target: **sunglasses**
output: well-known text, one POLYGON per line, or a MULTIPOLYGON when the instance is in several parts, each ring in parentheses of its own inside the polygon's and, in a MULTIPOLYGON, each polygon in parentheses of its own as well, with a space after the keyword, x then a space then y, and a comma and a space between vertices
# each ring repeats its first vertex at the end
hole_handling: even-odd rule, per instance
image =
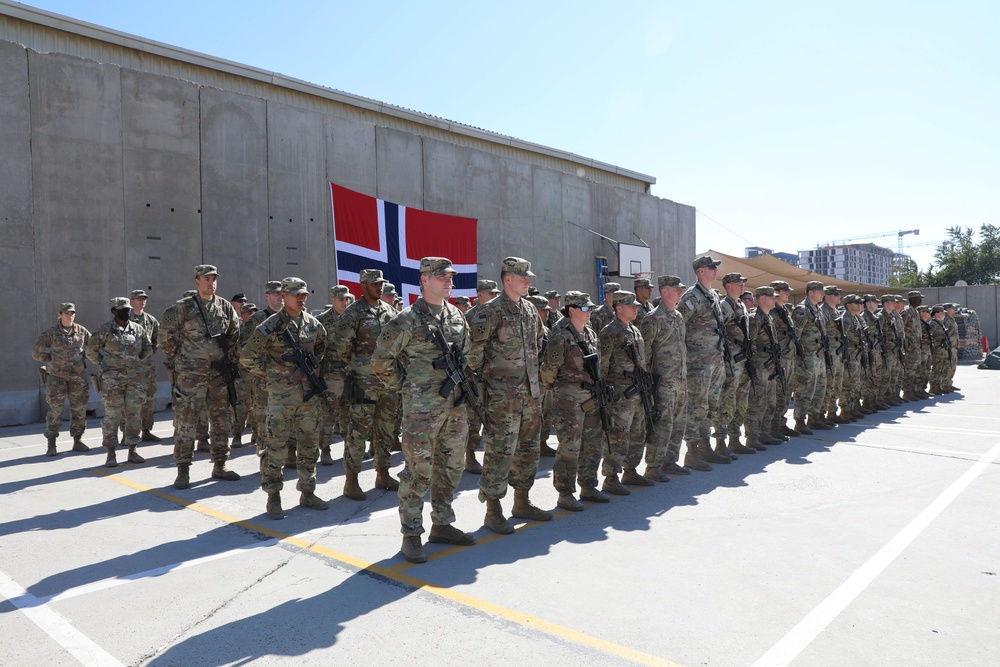
POLYGON ((592 310, 592 306, 577 306, 582 312, 587 313, 591 311, 592 310))

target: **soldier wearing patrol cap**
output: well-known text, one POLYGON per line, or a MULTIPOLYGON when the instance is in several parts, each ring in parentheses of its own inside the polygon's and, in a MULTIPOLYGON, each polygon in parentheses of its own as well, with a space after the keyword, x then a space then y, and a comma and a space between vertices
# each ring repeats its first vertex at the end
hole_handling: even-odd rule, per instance
POLYGON ((650 298, 652 294, 652 282, 647 278, 641 277, 635 279, 633 283, 633 290, 636 295, 636 298, 639 305, 636 318, 632 324, 639 329, 643 320, 654 308, 650 302, 650 298))
POLYGON ((775 407, 770 427, 770 436, 774 439, 797 437, 799 433, 787 425, 786 414, 791 401, 796 363, 801 363, 801 347, 795 325, 786 306, 789 302, 792 291, 790 285, 784 280, 771 281, 770 285, 775 291, 775 305, 770 314, 781 350, 781 361, 785 382, 777 384, 775 390, 775 407))
POLYGON ((283 309, 265 320, 253 333, 243 349, 241 364, 249 372, 263 379, 268 397, 266 429, 262 435, 266 453, 261 465, 261 489, 267 494, 266 511, 268 517, 275 520, 284 518, 280 495, 283 485, 282 470, 288 459, 288 442, 291 437, 297 444, 297 489, 300 493, 299 506, 324 511, 329 504, 315 495, 316 480, 315 468, 319 453, 318 445, 323 396, 314 394, 306 399, 316 388, 300 370, 293 356, 311 353, 321 361, 326 351, 327 334, 323 325, 305 309, 309 293, 306 282, 295 276, 282 280, 283 309))
MULTIPOLYGON (((281 290, 281 281, 275 280, 265 282, 265 307, 263 311, 259 310, 252 315, 244 322, 240 336, 240 346, 245 345, 253 331, 268 318, 280 311, 283 304, 283 298, 281 290)), ((249 396, 249 412, 253 438, 257 445, 257 456, 263 457, 265 452, 257 436, 264 433, 267 393, 262 381, 255 376, 250 375, 249 380, 250 391, 249 396)), ((294 444, 291 445, 290 456, 294 457, 294 444)))
POLYGON ((932 367, 930 375, 930 394, 939 395, 949 393, 948 380, 950 369, 950 362, 952 354, 952 345, 945 322, 946 310, 944 304, 936 304, 930 309, 931 317, 929 322, 930 328, 930 338, 932 354, 932 367))
POLYGON ((160 326, 159 321, 152 315, 144 310, 148 301, 148 294, 143 290, 137 289, 131 291, 129 299, 132 310, 131 315, 132 320, 142 326, 151 343, 152 352, 143 364, 146 372, 145 379, 145 396, 141 412, 141 441, 158 442, 162 439, 151 433, 154 420, 154 397, 157 389, 155 364, 152 358, 157 349, 157 339, 160 326))
POLYGON ((825 317, 819 307, 824 298, 824 284, 818 281, 809 281, 806 285, 806 295, 802 302, 794 308, 792 316, 803 350, 802 363, 796 368, 794 402, 795 430, 804 435, 812 434, 812 429, 829 430, 834 426, 822 417, 825 407, 826 379, 826 359, 829 354, 825 317))
MULTIPOLYGON (((321 407, 323 412, 321 421, 319 442, 320 446, 320 465, 329 466, 334 464, 331 452, 331 443, 335 432, 343 435, 346 431, 346 419, 348 408, 341 396, 337 401, 324 402, 321 407)), ((350 304, 350 292, 347 286, 339 284, 329 288, 329 307, 316 317, 324 327, 327 333, 326 347, 331 350, 337 322, 350 304)), ((328 357, 322 365, 321 375, 328 384, 332 381, 332 367, 328 357)))
POLYGON ((622 288, 618 282, 606 282, 604 285, 604 296, 605 302, 592 314, 590 324, 598 335, 604 327, 613 322, 616 317, 613 305, 613 295, 622 288))
POLYGON ((881 296, 882 308, 878 315, 882 322, 882 328, 884 335, 884 341, 885 380, 881 388, 880 397, 881 401, 891 406, 903 405, 903 401, 896 390, 897 383, 901 379, 903 366, 900 357, 904 347, 902 323, 898 321, 894 315, 895 311, 895 295, 885 294, 881 296))
POLYGON ((213 467, 212 478, 228 481, 240 480, 240 476, 226 467, 230 450, 228 437, 232 427, 232 408, 228 402, 227 388, 220 368, 224 358, 221 336, 228 340, 229 364, 238 364, 240 321, 231 303, 216 295, 218 271, 213 265, 198 265, 194 271, 197 294, 180 300, 164 317, 159 333, 158 342, 174 375, 173 401, 176 430, 174 456, 178 472, 174 484, 176 489, 187 489, 190 484, 189 473, 197 430, 198 404, 207 406, 210 426, 210 442, 213 467))
POLYGON ((867 336, 868 346, 871 351, 869 373, 865 379, 863 392, 864 396, 863 407, 869 414, 891 407, 881 401, 882 389, 887 382, 885 355, 885 341, 886 333, 883 328, 884 320, 877 315, 879 299, 875 295, 867 294, 862 297, 862 318, 867 336))
POLYGON ((465 296, 456 296, 455 299, 455 307, 459 309, 463 314, 467 313, 471 307, 471 302, 469 297, 465 296))
POLYGON ((253 314, 259 311, 258 307, 255 303, 247 302, 242 305, 239 309, 239 314, 244 326, 253 314))
POLYGON ((395 301, 398 296, 394 285, 386 281, 382 286, 382 293, 381 297, 382 301, 395 308, 395 301))
MULTIPOLYGON (((465 460, 465 471, 474 474, 482 474, 482 467, 475 455, 475 451, 479 448, 482 436, 482 424, 479 417, 472 408, 468 406, 467 415, 469 426, 465 460)), ((471 322, 477 312, 481 307, 495 298, 500 292, 496 282, 488 279, 478 279, 477 284, 477 304, 471 308, 465 314, 467 322, 471 322)))
POLYGON ((47 442, 46 456, 57 456, 56 441, 61 427, 64 404, 68 398, 70 410, 70 433, 73 438, 73 451, 85 452, 91 449, 81 441, 86 427, 86 409, 89 398, 89 389, 84 373, 86 366, 84 352, 91 335, 85 327, 75 323, 76 309, 73 303, 65 302, 59 305, 57 323, 42 333, 35 342, 32 352, 32 358, 45 364, 43 374, 46 391, 47 414, 45 435, 47 442))
POLYGON ((550 521, 553 515, 534 506, 529 499, 529 491, 534 482, 538 463, 542 389, 539 379, 539 358, 545 331, 533 306, 525 299, 533 272, 529 261, 516 257, 506 257, 501 264, 503 291, 499 297, 478 308, 470 323, 473 344, 469 357, 469 366, 482 379, 485 408, 490 427, 485 438, 485 451, 479 498, 487 504, 484 525, 495 533, 508 534, 515 530, 503 513, 501 502, 510 484, 515 490, 512 516, 531 520, 550 521))
POLYGON ((949 393, 960 390, 953 383, 954 376, 957 369, 958 355, 958 349, 960 336, 955 315, 960 304, 952 303, 943 304, 945 312, 943 322, 948 333, 951 346, 950 359, 949 364, 950 368, 947 379, 942 388, 947 389, 946 393, 949 393))
POLYGON ((337 323, 330 350, 332 383, 331 388, 349 404, 348 432, 345 438, 344 462, 346 475, 344 495, 353 500, 360 501, 367 499, 359 484, 358 477, 365 452, 365 441, 370 439, 374 450, 376 477, 375 488, 395 491, 399 488, 398 482, 389 474, 390 452, 396 441, 394 434, 399 403, 399 393, 383 385, 374 374, 371 367, 371 358, 382 330, 397 314, 396 309, 381 299, 386 281, 379 269, 364 269, 359 275, 363 296, 346 309, 337 323))
POLYGON ((838 308, 841 298, 841 290, 835 285, 824 285, 824 301, 819 305, 825 319, 831 365, 826 368, 826 390, 825 403, 826 421, 837 424, 844 424, 852 421, 844 409, 846 400, 843 394, 845 367, 844 358, 847 353, 843 318, 838 308), (841 412, 838 414, 838 401, 841 412))
POLYGON ((865 414, 861 409, 861 401, 863 397, 863 379, 869 363, 865 332, 861 312, 863 308, 861 297, 855 294, 849 294, 842 297, 841 303, 846 311, 840 316, 845 341, 843 395, 845 402, 841 404, 842 414, 846 408, 848 418, 855 420, 863 418, 865 414))
MULTIPOLYGON (((556 457, 556 450, 548 444, 548 439, 551 433, 551 423, 549 418, 551 407, 551 392, 543 390, 541 418, 539 431, 540 445, 540 457, 556 457)), ((534 305, 542 323, 544 335, 543 350, 547 345, 550 334, 549 327, 545 324, 548 312, 548 299, 544 296, 539 294, 526 297, 528 301, 534 305)))
POLYGON ((769 285, 755 288, 756 308, 749 314, 748 337, 754 351, 745 364, 754 366, 755 386, 749 396, 748 407, 744 417, 746 433, 746 446, 753 452, 766 450, 766 445, 782 444, 786 438, 772 437, 769 432, 776 404, 776 388, 789 380, 784 377, 781 362, 781 349, 770 313, 775 305, 775 289, 769 285))
POLYGON ((542 295, 547 299, 548 312, 545 321, 546 326, 551 330, 559 320, 563 317, 560 312, 561 307, 560 304, 561 294, 556 290, 549 290, 542 295))
POLYGON ((424 498, 430 489, 432 527, 427 541, 466 546, 476 544, 472 536, 454 527, 455 515, 451 505, 454 492, 461 480, 467 432, 466 407, 455 404, 462 396, 461 388, 452 386, 446 396, 440 395, 449 380, 446 369, 437 364, 444 352, 435 338, 440 331, 449 346, 456 346, 464 356, 470 351, 471 344, 467 322, 463 314, 448 302, 453 288, 453 276, 457 273, 449 259, 438 257, 426 257, 420 260, 420 297, 384 328, 372 358, 372 369, 385 385, 399 388, 402 398, 403 426, 402 446, 406 467, 400 475, 399 512, 403 537, 401 552, 408 561, 419 563, 427 560, 422 543, 424 498))
POLYGON ((918 386, 919 369, 922 362, 922 328, 921 319, 917 309, 922 303, 923 295, 918 290, 913 290, 907 293, 908 303, 900 314, 903 321, 904 333, 904 349, 903 398, 910 401, 927 398, 922 386, 918 386))

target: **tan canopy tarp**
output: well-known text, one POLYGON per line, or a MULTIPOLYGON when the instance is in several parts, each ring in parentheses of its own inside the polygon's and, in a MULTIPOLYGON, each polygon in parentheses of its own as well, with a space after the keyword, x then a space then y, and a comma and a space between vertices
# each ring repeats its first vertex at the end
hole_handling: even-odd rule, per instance
POLYGON ((713 286, 723 292, 722 279, 728 273, 739 272, 748 279, 745 287, 752 292, 754 288, 770 284, 773 280, 785 280, 792 288, 794 297, 804 297, 806 283, 815 280, 827 285, 836 285, 841 288, 843 294, 854 293, 861 295, 866 294, 874 294, 878 296, 885 294, 905 294, 909 289, 893 288, 841 280, 794 266, 768 254, 753 258, 740 258, 712 250, 708 250, 697 255, 709 255, 721 262, 717 278, 713 286))

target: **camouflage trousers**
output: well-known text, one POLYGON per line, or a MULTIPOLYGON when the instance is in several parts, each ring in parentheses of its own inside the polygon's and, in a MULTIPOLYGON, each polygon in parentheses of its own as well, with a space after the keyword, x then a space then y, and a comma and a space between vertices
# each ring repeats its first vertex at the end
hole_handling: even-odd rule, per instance
POLYGON ((775 395, 775 405, 770 426, 770 432, 778 430, 786 423, 786 415, 792 398, 794 381, 794 374, 798 358, 794 355, 783 355, 781 359, 783 374, 785 379, 784 384, 776 380, 775 395))
MULTIPOLYGON (((482 421, 471 406, 466 405, 468 424, 467 449, 472 450, 478 449, 481 443, 482 435, 482 421)), ((480 391, 480 399, 483 394, 481 385, 477 385, 480 391)))
POLYGON ((225 382, 220 375, 207 376, 185 375, 177 375, 174 390, 174 418, 176 427, 174 453, 174 459, 177 464, 191 464, 195 438, 201 437, 199 421, 201 411, 207 411, 207 420, 210 426, 210 453, 212 461, 216 463, 223 463, 229 459, 229 433, 231 432, 232 412, 229 404, 225 382))
MULTIPOLYGON (((757 369, 757 382, 748 399, 748 409, 743 420, 747 437, 759 435, 763 432, 770 432, 775 419, 774 415, 777 403, 777 395, 780 391, 779 382, 776 376, 771 380, 772 370, 759 365, 757 369)), ((737 435, 731 431, 729 435, 737 435)))
MULTIPOLYGON (((612 428, 609 434, 610 445, 604 456, 602 467, 602 473, 605 477, 619 473, 624 468, 636 468, 642 460, 645 447, 645 419, 640 396, 637 394, 631 398, 622 398, 611 405, 612 428)), ((625 387, 619 387, 620 392, 625 387)))
POLYGON ((288 405, 278 404, 269 401, 265 419, 266 429, 259 437, 265 443, 266 455, 261 463, 261 489, 268 493, 279 492, 283 487, 283 467, 287 461, 289 441, 294 441, 296 445, 296 463, 298 478, 295 488, 301 492, 310 493, 315 491, 316 483, 315 469, 319 454, 318 442, 320 419, 320 410, 315 402, 288 405))
POLYGON ((144 397, 140 418, 142 430, 147 431, 152 429, 154 421, 154 399, 157 388, 155 370, 155 366, 149 364, 146 368, 146 374, 143 381, 144 397))
POLYGON ((349 408, 342 396, 339 400, 335 399, 333 407, 324 402, 320 403, 321 415, 321 420, 319 438, 319 444, 321 448, 329 447, 332 444, 334 433, 338 432, 342 434, 346 433, 347 429, 343 425, 344 418, 349 412, 349 408))
POLYGON ((870 401, 874 401, 882 395, 884 387, 886 383, 887 373, 883 355, 877 350, 873 356, 873 362, 870 366, 869 371, 864 382, 864 392, 865 400, 870 401))
POLYGON ((837 354, 832 354, 832 365, 826 371, 826 390, 824 407, 826 412, 836 412, 838 408, 838 400, 842 406, 844 402, 844 376, 845 372, 843 359, 841 355, 837 354))
POLYGON ((932 354, 929 348, 921 347, 921 360, 916 381, 917 389, 920 390, 926 389, 929 381, 932 369, 932 354))
POLYGON ((124 425, 124 435, 123 444, 131 447, 140 443, 141 412, 145 397, 145 377, 134 378, 110 376, 106 371, 101 378, 102 400, 106 414, 102 422, 103 446, 112 447, 118 445, 118 432, 124 425))
POLYGON ((660 412, 660 418, 647 437, 645 462, 648 467, 655 468, 677 462, 684 434, 686 419, 687 389, 685 385, 680 384, 673 386, 667 383, 661 383, 657 389, 654 401, 660 412))
POLYGON ((57 377, 49 373, 46 385, 46 402, 48 407, 45 437, 57 437, 61 428, 64 403, 68 397, 70 410, 70 434, 75 437, 83 434, 86 427, 86 410, 89 399, 89 387, 86 379, 82 376, 72 376, 67 378, 57 377))
POLYGON ((597 488, 597 473, 605 440, 597 405, 590 392, 576 385, 562 385, 554 388, 551 392, 550 418, 555 428, 559 441, 559 445, 553 465, 552 476, 555 489, 561 494, 575 493, 577 480, 581 487, 597 488))
POLYGON ((898 351, 894 349, 889 351, 889 355, 885 358, 886 374, 885 383, 881 395, 887 397, 897 393, 901 387, 903 368, 902 364, 898 356, 898 351))
POLYGON ((530 489, 534 482, 538 464, 540 446, 539 437, 541 414, 541 397, 532 397, 526 385, 513 388, 484 390, 485 409, 491 432, 484 437, 484 456, 479 495, 480 501, 504 498, 509 484, 516 489, 530 489))
POLYGON ((400 408, 400 394, 395 391, 384 391, 377 393, 365 393, 374 403, 358 403, 350 405, 350 427, 345 438, 344 461, 345 471, 354 475, 360 472, 365 451, 366 441, 371 440, 374 448, 374 465, 376 469, 388 468, 390 464, 390 451, 392 444, 396 442, 395 435, 397 413, 400 408))
POLYGON ((726 375, 724 362, 720 362, 699 368, 689 368, 687 375, 687 390, 688 394, 687 409, 687 419, 685 429, 685 439, 690 442, 705 438, 709 438, 711 434, 711 418, 719 411, 719 401, 722 388, 726 375))
POLYGON ((739 435, 740 426, 746 413, 749 398, 750 382, 745 366, 746 361, 732 362, 733 377, 724 379, 719 399, 719 410, 713 414, 713 429, 716 437, 723 437, 727 435, 739 435))
POLYGON ((846 408, 850 411, 858 408, 862 398, 863 378, 863 371, 860 367, 859 361, 853 357, 850 362, 845 366, 842 384, 842 394, 841 409, 846 408))
MULTIPOLYGON (((248 379, 250 385, 249 408, 249 417, 252 429, 259 435, 266 432, 266 419, 267 393, 263 379, 251 375, 248 379)), ((263 451, 258 441, 258 455, 262 455, 263 451)))
POLYGON ((424 498, 430 488, 431 522, 436 525, 450 525, 456 520, 452 505, 453 493, 462 479, 468 425, 465 405, 422 413, 404 414, 402 425, 402 448, 406 466, 399 476, 399 512, 402 535, 419 535, 423 533, 423 512, 424 498))
POLYGON ((920 368, 923 358, 922 350, 919 345, 915 346, 907 345, 905 352, 905 359, 903 371, 903 388, 905 392, 912 393, 922 388, 919 386, 920 368))
POLYGON ((552 420, 551 418, 552 406, 554 399, 551 391, 543 391, 539 433, 539 439, 540 445, 547 443, 548 438, 552 430, 552 420))
POLYGON ((806 353, 797 365, 795 374, 794 409, 795 420, 803 420, 808 416, 823 411, 825 403, 826 385, 826 375, 825 362, 822 354, 814 353, 806 353))
POLYGON ((958 350, 953 348, 950 353, 949 370, 947 377, 947 386, 951 386, 954 377, 957 370, 958 356, 958 350))
POLYGON ((932 386, 944 387, 949 385, 950 361, 950 355, 946 349, 935 348, 932 354, 932 366, 929 378, 929 381, 932 386))
POLYGON ((232 436, 234 437, 242 435, 248 424, 253 428, 250 412, 252 407, 251 386, 251 380, 247 376, 250 374, 244 372, 239 379, 235 382, 237 398, 237 405, 235 411, 235 421, 232 436))

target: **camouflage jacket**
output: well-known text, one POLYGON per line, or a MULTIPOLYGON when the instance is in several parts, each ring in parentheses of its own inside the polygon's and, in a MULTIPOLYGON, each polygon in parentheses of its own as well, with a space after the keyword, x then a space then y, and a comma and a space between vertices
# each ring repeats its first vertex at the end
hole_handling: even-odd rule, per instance
POLYGON ((462 311, 448 302, 437 310, 420 297, 413 305, 405 309, 382 329, 371 362, 373 373, 388 387, 400 390, 404 413, 421 413, 453 408, 458 391, 453 389, 445 399, 439 392, 447 379, 447 370, 434 368, 434 362, 442 358, 444 353, 435 340, 436 330, 440 328, 448 342, 457 344, 463 355, 467 355, 471 348, 468 324, 462 311))
MULTIPOLYGON (((762 383, 775 373, 775 366, 772 362, 772 352, 777 349, 781 358, 780 345, 774 323, 769 313, 765 314, 760 308, 755 308, 749 316, 749 338, 754 348, 753 361, 754 367, 758 370, 757 374, 758 382, 762 383)), ((785 377, 785 383, 789 384, 791 379, 785 377)))
POLYGON ((903 320, 904 332, 904 345, 907 353, 917 353, 922 345, 921 320, 918 311, 908 304, 900 314, 903 320))
POLYGON ((641 329, 641 325, 647 315, 649 315, 655 308, 647 301, 646 303, 638 302, 637 314, 636 317, 632 323, 634 327, 641 329))
POLYGON ((599 336, 603 328, 617 319, 614 308, 605 303, 592 312, 590 320, 590 325, 599 336))
POLYGON ((165 354, 169 366, 179 375, 189 375, 211 378, 221 373, 211 365, 222 360, 223 352, 215 337, 225 335, 229 344, 231 363, 238 363, 241 322, 230 302, 217 296, 207 302, 196 295, 179 300, 165 312, 158 336, 159 347, 165 354), (205 322, 199 312, 199 303, 205 311, 205 322))
POLYGON ((690 370, 723 363, 723 344, 718 327, 723 318, 718 298, 715 292, 696 283, 685 291, 678 305, 677 310, 685 320, 685 338, 687 349, 687 365, 690 370))
POLYGON ((841 316, 847 314, 833 308, 824 302, 820 304, 820 309, 825 317, 827 335, 829 339, 830 352, 836 357, 838 352, 841 348, 844 336, 841 330, 841 316))
POLYGON ((546 318, 545 323, 547 327, 551 330, 562 318, 563 320, 563 315, 557 311, 553 310, 550 310, 546 318))
POLYGON ((544 337, 544 329, 536 309, 526 299, 512 300, 504 292, 477 310, 470 322, 472 345, 469 357, 469 366, 478 373, 485 386, 493 393, 526 387, 532 397, 541 398, 541 388, 539 380, 539 357, 544 337))
POLYGON ((782 353, 783 360, 798 355, 794 341, 798 338, 794 323, 787 309, 782 305, 776 303, 770 314, 771 319, 774 326, 782 353))
POLYGON ((147 366, 152 367, 154 363, 152 357, 158 348, 158 336, 160 325, 158 320, 145 310, 141 316, 136 316, 133 311, 131 319, 144 328, 147 336, 150 340, 152 352, 146 362, 147 366))
POLYGON ((723 314, 724 325, 731 352, 734 356, 733 363, 744 362, 746 357, 752 355, 752 349, 748 355, 747 350, 751 349, 749 343, 749 314, 745 305, 738 299, 733 299, 727 295, 720 300, 720 307, 723 314))
POLYGON ((349 306, 339 318, 332 338, 329 352, 331 373, 342 378, 348 374, 353 374, 366 393, 386 390, 383 384, 376 378, 371 366, 371 360, 379 338, 385 326, 399 314, 395 309, 380 300, 374 306, 370 306, 364 298, 360 298, 349 306))
POLYGON ((947 330, 947 326, 945 320, 939 321, 933 318, 929 322, 929 332, 932 352, 932 356, 941 359, 947 359, 953 349, 950 337, 947 330))
POLYGON ((845 365, 848 372, 853 372, 868 366, 868 351, 865 324, 861 316, 856 316, 846 312, 841 316, 844 327, 844 335, 846 340, 847 358, 845 365))
POLYGON ((945 313, 943 321, 944 326, 947 332, 952 350, 957 350, 960 337, 956 319, 945 313))
MULTIPOLYGON (((337 324, 342 314, 338 314, 332 307, 325 310, 316 317, 324 327, 326 331, 326 349, 332 351, 337 324)), ((332 354, 327 353, 323 361, 321 372, 324 377, 329 376, 333 373, 332 354)))
POLYGON ((616 318, 614 322, 604 328, 599 336, 602 374, 609 385, 624 389, 634 384, 634 379, 628 375, 634 371, 636 367, 629 346, 634 347, 641 368, 645 368, 645 354, 643 338, 639 330, 631 324, 627 324, 616 318))
MULTIPOLYGON (((313 353, 318 360, 322 360, 326 351, 327 331, 315 316, 303 311, 296 319, 283 310, 268 318, 254 329, 240 356, 240 365, 251 374, 263 379, 268 397, 268 405, 305 405, 304 394, 313 389, 311 383, 299 370, 295 362, 284 357, 293 351, 293 347, 283 339, 282 334, 287 329, 303 351, 313 353)), ((309 400, 318 404, 322 399, 316 397, 309 400)))
POLYGON ((794 308, 792 316, 805 355, 823 356, 822 342, 826 337, 826 323, 825 318, 818 305, 814 305, 806 299, 794 308))
POLYGON ((63 328, 60 321, 56 325, 44 331, 37 339, 32 351, 32 359, 47 364, 47 372, 54 377, 67 378, 82 375, 85 368, 84 353, 91 336, 90 332, 84 327, 75 323, 69 328, 63 328))
POLYGON ((865 325, 869 343, 874 352, 881 355, 884 348, 884 342, 883 321, 873 313, 866 309, 862 312, 861 317, 865 325))
POLYGON ((239 343, 241 347, 245 346, 254 330, 270 317, 277 313, 267 308, 254 312, 246 322, 242 324, 239 343))
POLYGON ((687 349, 685 341, 685 321, 679 312, 669 310, 662 304, 643 319, 640 331, 644 343, 645 361, 647 368, 659 378, 660 386, 678 388, 686 386, 687 365, 687 349))
POLYGON ((153 348, 147 333, 139 323, 130 320, 125 327, 120 326, 112 319, 101 326, 91 337, 87 347, 86 356, 89 361, 99 367, 106 377, 126 378, 139 380, 145 377, 146 370, 143 362, 153 354, 153 348))
POLYGON ((594 380, 584 368, 584 354, 581 344, 587 349, 587 354, 599 353, 598 335, 589 327, 585 326, 583 332, 577 332, 568 318, 564 318, 567 324, 562 324, 562 319, 551 332, 540 368, 540 378, 545 389, 557 388, 561 391, 577 396, 582 401, 589 397, 590 391, 581 387, 582 383, 592 384, 594 380))
POLYGON ((903 341, 902 337, 903 332, 901 327, 892 315, 883 310, 879 312, 878 317, 881 321, 883 335, 884 337, 883 342, 885 349, 894 354, 903 341))

